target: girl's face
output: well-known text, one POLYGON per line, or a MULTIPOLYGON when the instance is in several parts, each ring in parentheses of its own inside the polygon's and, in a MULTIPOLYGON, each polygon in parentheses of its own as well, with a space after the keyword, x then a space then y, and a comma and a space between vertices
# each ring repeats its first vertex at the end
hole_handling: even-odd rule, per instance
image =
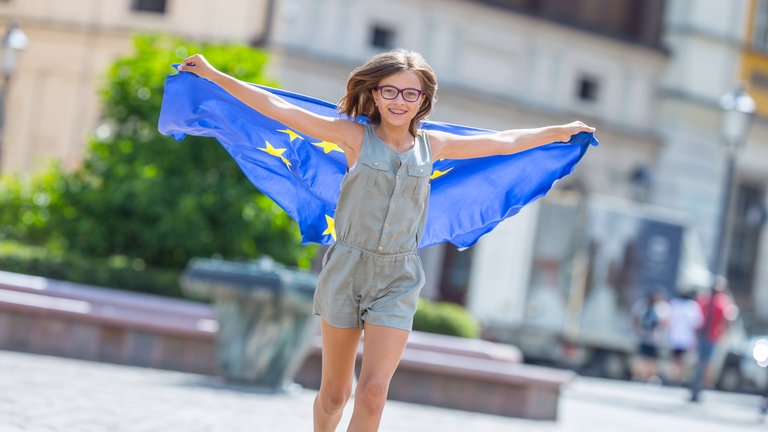
POLYGON ((421 82, 416 72, 408 70, 391 75, 381 80, 377 88, 373 90, 373 96, 381 116, 381 122, 399 126, 406 125, 410 125, 411 120, 415 117, 424 100, 424 96, 421 89, 421 82))

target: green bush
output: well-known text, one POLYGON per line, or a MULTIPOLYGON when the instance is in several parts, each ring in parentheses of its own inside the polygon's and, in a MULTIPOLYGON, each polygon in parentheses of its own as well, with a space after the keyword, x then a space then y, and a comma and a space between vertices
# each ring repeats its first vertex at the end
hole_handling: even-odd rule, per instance
POLYGON ((183 298, 178 281, 181 270, 151 268, 146 266, 142 260, 129 258, 124 256, 113 256, 108 259, 85 257, 76 254, 51 251, 43 247, 31 246, 10 242, 0 242, 0 270, 17 273, 27 274, 84 284, 183 298))
POLYGON ((432 302, 420 297, 418 308, 414 318, 414 324, 413 329, 419 331, 463 337, 468 338, 475 338, 479 337, 480 331, 480 326, 477 320, 468 313, 465 308, 457 304, 448 302, 432 302))

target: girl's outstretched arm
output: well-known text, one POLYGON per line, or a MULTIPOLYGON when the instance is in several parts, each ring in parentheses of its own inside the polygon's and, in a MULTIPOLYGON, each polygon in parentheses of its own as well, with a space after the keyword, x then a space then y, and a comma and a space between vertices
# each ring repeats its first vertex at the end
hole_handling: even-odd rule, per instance
POLYGON ((554 142, 568 142, 572 136, 581 132, 594 132, 596 129, 578 121, 566 124, 527 129, 514 129, 485 135, 465 136, 460 136, 440 131, 428 131, 434 159, 464 159, 496 155, 513 154, 546 144, 554 142))
POLYGON ((266 116, 278 121, 299 132, 317 139, 335 143, 343 149, 348 159, 356 160, 362 140, 363 128, 358 124, 350 120, 322 116, 293 105, 287 102, 278 96, 230 76, 216 69, 199 53, 186 59, 179 65, 178 71, 191 72, 216 84, 236 98, 266 116))

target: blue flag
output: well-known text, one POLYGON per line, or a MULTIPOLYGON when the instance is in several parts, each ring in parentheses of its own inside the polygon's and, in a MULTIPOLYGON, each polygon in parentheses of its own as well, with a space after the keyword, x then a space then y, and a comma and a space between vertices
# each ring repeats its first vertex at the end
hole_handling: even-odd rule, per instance
MULTIPOLYGON (((285 210, 299 225, 304 243, 330 244, 335 240, 334 217, 341 182, 346 170, 346 157, 339 146, 303 135, 245 105, 215 84, 188 72, 167 76, 158 128, 161 133, 180 140, 186 135, 213 137, 221 143, 253 184, 285 210)), ((460 160, 439 160, 434 162, 426 227, 419 247, 425 247, 448 241, 461 248, 470 246, 504 219, 515 214, 524 206, 547 193, 556 181, 570 173, 590 145, 598 145, 594 135, 589 133, 574 135, 569 143, 554 143, 512 155, 460 160)), ((341 117, 334 104, 287 91, 260 86, 293 104, 325 116, 341 117)), ((423 121, 421 129, 439 130, 461 135, 473 135, 492 131, 438 122, 423 121)))

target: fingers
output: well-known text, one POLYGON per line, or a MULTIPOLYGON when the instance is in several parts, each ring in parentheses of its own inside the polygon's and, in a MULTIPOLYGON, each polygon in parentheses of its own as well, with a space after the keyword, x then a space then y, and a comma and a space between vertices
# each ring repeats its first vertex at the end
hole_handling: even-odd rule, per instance
POLYGON ((200 54, 196 54, 183 60, 183 62, 178 66, 178 70, 181 71, 195 72, 198 67, 204 63, 204 58, 200 54))
POLYGON ((568 141, 578 134, 583 132, 592 133, 596 132, 596 128, 589 126, 584 123, 580 121, 573 121, 573 122, 563 125, 563 133, 568 137, 562 141, 568 141))
POLYGON ((595 132, 596 128, 589 126, 584 123, 580 121, 575 121, 571 123, 572 126, 578 130, 576 131, 592 132, 590 133, 595 132))

